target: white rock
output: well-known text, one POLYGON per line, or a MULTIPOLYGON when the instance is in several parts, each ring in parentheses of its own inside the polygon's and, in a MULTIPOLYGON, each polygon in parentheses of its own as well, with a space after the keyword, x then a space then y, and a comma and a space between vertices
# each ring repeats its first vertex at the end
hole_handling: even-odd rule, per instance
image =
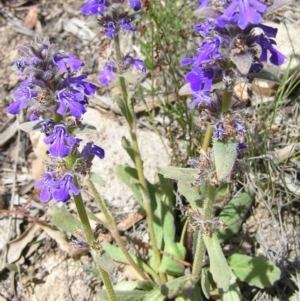
MULTIPOLYGON (((83 140, 82 146, 87 142, 92 141, 97 145, 105 149, 105 158, 102 160, 94 158, 92 171, 100 175, 106 181, 106 186, 99 189, 100 192, 111 205, 120 206, 134 195, 116 176, 114 172, 117 164, 128 164, 134 167, 133 163, 121 145, 121 140, 124 135, 129 141, 129 130, 127 124, 119 125, 121 124, 102 113, 94 109, 88 109, 83 118, 84 122, 96 127, 97 131, 88 132, 80 135, 83 140)), ((149 181, 154 183, 156 174, 158 167, 170 165, 170 159, 159 137, 154 133, 148 130, 141 129, 137 131, 140 150, 144 164, 145 173, 149 181)), ((166 145, 168 140, 164 139, 166 145)))

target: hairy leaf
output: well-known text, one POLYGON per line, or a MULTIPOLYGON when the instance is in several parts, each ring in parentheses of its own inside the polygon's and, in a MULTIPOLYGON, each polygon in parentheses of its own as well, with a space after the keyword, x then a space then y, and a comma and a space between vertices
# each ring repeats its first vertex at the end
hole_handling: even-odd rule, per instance
POLYGON ((252 199, 250 195, 246 193, 241 193, 236 197, 231 200, 224 208, 219 216, 220 220, 225 223, 226 228, 217 230, 218 237, 220 242, 224 241, 230 237, 238 233, 252 203, 252 199))
POLYGON ((246 255, 238 254, 232 254, 227 260, 230 267, 239 280, 246 282, 251 285, 261 288, 269 287, 273 285, 275 281, 277 281, 280 277, 281 271, 272 261, 262 257, 251 257, 246 255))
POLYGON ((178 192, 182 195, 184 196, 191 206, 193 210, 196 210, 200 208, 202 204, 200 193, 196 191, 195 187, 193 187, 187 183, 182 181, 178 181, 178 192))
POLYGON ((215 233, 211 235, 213 236, 203 235, 203 240, 209 255, 210 263, 210 272, 218 288, 226 292, 229 288, 230 282, 231 272, 222 250, 219 242, 217 237, 215 233))
POLYGON ((161 286, 161 292, 162 294, 170 299, 172 299, 176 297, 180 292, 185 285, 190 279, 190 276, 181 276, 183 277, 176 278, 166 283, 161 286))
MULTIPOLYGON (((117 301, 143 301, 145 297, 147 294, 147 292, 140 290, 133 290, 131 291, 115 291, 115 294, 117 301)), ((107 293, 107 291, 102 291, 100 294, 100 300, 105 301, 109 301, 110 299, 107 293)))
POLYGON ((104 270, 112 277, 115 268, 115 264, 112 259, 110 255, 106 252, 102 252, 102 254, 100 254, 94 250, 92 249, 91 248, 91 253, 93 258, 96 263, 100 265, 100 267, 104 270))
POLYGON ((223 292, 220 288, 219 293, 222 301, 238 301, 242 300, 242 296, 238 285, 237 282, 237 278, 231 270, 231 274, 230 285, 229 289, 227 292, 223 292))
POLYGON ((201 274, 201 285, 202 291, 205 297, 208 299, 210 298, 210 291, 211 287, 208 270, 207 268, 203 268, 201 274))
POLYGON ((79 233, 77 232, 83 232, 83 228, 79 220, 78 220, 63 206, 59 208, 55 206, 50 206, 48 210, 51 222, 56 226, 69 233, 75 236, 79 233))
POLYGON ((179 180, 186 182, 194 182, 197 174, 198 173, 197 169, 189 168, 182 168, 170 166, 166 167, 164 167, 159 169, 159 173, 163 174, 164 176, 165 177, 170 179, 179 180))
MULTIPOLYGON (((113 260, 119 262, 127 264, 129 264, 125 256, 121 250, 115 246, 114 246, 109 243, 105 243, 103 246, 103 250, 107 252, 113 260)), ((132 254, 130 254, 134 262, 143 270, 147 273, 151 275, 153 278, 157 278, 156 272, 149 267, 144 261, 132 254)))
POLYGON ((92 182, 97 184, 101 186, 102 187, 106 186, 105 185, 105 182, 103 178, 99 175, 95 173, 92 173, 90 177, 90 179, 92 182))
POLYGON ((225 179, 230 173, 232 169, 236 159, 237 153, 237 147, 236 143, 230 142, 225 142, 215 139, 214 139, 213 143, 213 147, 215 162, 217 177, 218 181, 221 181, 225 179))
POLYGON ((161 293, 160 288, 156 288, 158 289, 153 290, 147 294, 143 300, 144 301, 163 301, 165 300, 165 296, 161 293))
POLYGON ((44 121, 40 120, 35 120, 37 121, 31 121, 23 123, 19 125, 19 129, 25 132, 29 132, 28 133, 35 130, 39 130, 40 128, 40 124, 44 121))

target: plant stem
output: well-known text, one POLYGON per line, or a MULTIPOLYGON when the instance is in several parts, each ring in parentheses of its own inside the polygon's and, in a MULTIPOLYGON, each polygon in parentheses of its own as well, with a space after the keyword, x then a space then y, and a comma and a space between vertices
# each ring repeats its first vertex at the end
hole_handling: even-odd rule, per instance
MULTIPOLYGON (((127 118, 127 122, 132 120, 132 122, 128 122, 132 144, 132 146, 134 153, 134 157, 135 165, 137 170, 139 181, 141 186, 141 190, 145 206, 146 216, 148 227, 151 245, 152 245, 153 254, 156 267, 154 268, 158 269, 160 265, 161 261, 160 253, 158 248, 153 225, 153 215, 151 205, 151 200, 148 188, 146 179, 144 175, 143 165, 140 153, 137 139, 136 128, 136 123, 133 111, 130 107, 131 107, 130 100, 128 99, 128 95, 124 77, 119 76, 123 98, 127 113, 132 115, 134 118, 127 118)), ((121 53, 119 39, 118 34, 114 38, 116 54, 117 61, 120 62, 122 58, 121 53)))
POLYGON ((205 136, 202 144, 202 149, 205 151, 207 151, 208 148, 210 143, 213 130, 213 127, 212 126, 208 126, 206 130, 205 136))
POLYGON ((228 92, 227 89, 224 89, 222 103, 222 112, 225 113, 230 110, 231 105, 231 101, 233 94, 233 92, 228 92))
MULTIPOLYGON (((91 253, 93 253, 94 249, 95 239, 90 224, 85 208, 81 194, 80 192, 78 195, 73 195, 78 213, 85 233, 86 238, 86 242, 87 242, 91 249, 91 253)), ((109 298, 110 301, 117 301, 108 273, 100 267, 100 266, 94 258, 98 271, 99 269, 100 274, 107 291, 109 298)), ((78 188, 78 182, 76 176, 74 176, 74 183, 78 188)))
MULTIPOLYGON (((192 273, 193 278, 197 281, 201 275, 202 268, 202 264, 205 252, 205 245, 203 239, 203 235, 200 229, 198 232, 198 236, 196 249, 193 266, 192 273)), ((216 193, 216 188, 212 186, 208 183, 206 183, 207 187, 206 188, 206 199, 205 205, 203 211, 203 221, 206 221, 211 219, 213 211, 213 207, 216 193)))
MULTIPOLYGON (((203 239, 203 234, 200 229, 198 232, 198 236, 193 266, 192 274, 196 282, 201 275, 202 268, 202 264, 205 253, 205 245, 203 239)), ((211 186, 207 181, 204 185, 206 185, 205 189, 206 193, 206 200, 203 211, 203 221, 210 220, 212 216, 214 200, 215 200, 216 188, 211 186)), ((206 130, 205 137, 201 148, 205 151, 208 149, 211 139, 213 129, 212 126, 208 126, 206 130)))
POLYGON ((144 273, 141 269, 135 262, 130 255, 127 250, 122 239, 121 238, 116 224, 115 219, 111 212, 108 208, 106 203, 102 198, 91 179, 89 178, 88 177, 87 181, 89 188, 93 194, 98 203, 99 206, 106 219, 107 223, 107 225, 109 229, 116 241, 119 247, 128 261, 128 262, 144 280, 148 280, 144 273))
MULTIPOLYGON (((92 230, 90 224, 85 208, 82 198, 81 193, 77 194, 79 195, 73 195, 75 202, 78 214, 82 224, 86 238, 86 241, 90 247, 93 247, 95 238, 92 230)), ((76 176, 74 176, 74 183, 76 187, 79 187, 78 182, 76 176)))

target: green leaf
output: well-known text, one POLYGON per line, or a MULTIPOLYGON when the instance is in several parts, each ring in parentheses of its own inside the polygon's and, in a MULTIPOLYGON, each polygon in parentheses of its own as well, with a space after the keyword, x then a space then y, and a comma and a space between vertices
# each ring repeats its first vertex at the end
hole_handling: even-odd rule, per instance
POLYGON ((205 297, 208 299, 210 298, 210 291, 211 287, 209 279, 208 269, 206 268, 202 268, 201 277, 201 285, 202 291, 205 297))
POLYGON ((142 208, 144 208, 144 205, 142 195, 140 191, 140 189, 136 183, 138 181, 138 177, 136 169, 124 164, 125 165, 117 165, 115 171, 116 176, 131 189, 136 198, 137 201, 142 208))
POLYGON ((182 195, 184 196, 191 206, 193 210, 196 210, 202 207, 203 202, 199 193, 199 192, 196 191, 195 187, 193 187, 187 183, 182 181, 178 181, 177 186, 178 184, 178 192, 182 195))
MULTIPOLYGON (((143 301, 145 297, 147 294, 147 292, 140 290, 134 290, 130 291, 114 291, 115 293, 116 299, 119 301, 143 301)), ((100 294, 100 300, 105 301, 109 301, 110 299, 107 293, 107 291, 102 291, 100 294)))
MULTIPOLYGON (((127 83, 136 84, 138 80, 138 79, 137 75, 136 75, 129 71, 127 71, 122 74, 122 75, 125 79, 127 83)), ((132 95, 131 96, 132 98, 132 95)))
POLYGON ((187 168, 181 168, 170 166, 166 167, 164 167, 159 169, 159 173, 163 174, 166 178, 177 180, 179 181, 180 180, 186 182, 190 182, 190 183, 194 182, 198 171, 197 169, 187 168))
POLYGON ((137 289, 145 291, 150 291, 154 289, 155 285, 155 283, 154 282, 149 280, 150 281, 122 281, 118 283, 114 286, 114 291, 131 291, 137 289))
MULTIPOLYGON (((141 192, 140 191, 140 186, 137 171, 136 169, 131 167, 126 164, 122 164, 124 165, 117 165, 116 168, 115 173, 119 179, 131 189, 135 196, 140 206, 144 209, 144 204, 141 192)), ((147 186, 149 191, 152 207, 154 211, 156 207, 156 203, 155 196, 157 188, 148 181, 147 182, 147 186)))
POLYGON ((202 295, 201 293, 200 286, 197 284, 193 284, 191 285, 190 281, 186 283, 185 287, 183 287, 182 291, 183 301, 193 300, 198 301, 203 301, 202 295))
POLYGON ((237 147, 236 143, 230 142, 226 142, 226 143, 217 139, 214 139, 213 143, 213 147, 217 177, 218 181, 221 181, 225 179, 230 173, 235 162, 237 155, 237 147))
POLYGON ((125 118, 128 123, 128 124, 132 124, 134 119, 132 110, 129 107, 127 110, 127 108, 122 97, 118 96, 115 96, 115 100, 121 112, 121 113, 125 118))
POLYGON ((143 300, 144 301, 162 301, 166 300, 165 296, 161 294, 160 288, 156 288, 158 289, 153 290, 147 294, 143 300))
POLYGON ((55 206, 50 206, 48 210, 51 222, 56 226, 69 233, 75 236, 79 233, 83 233, 83 228, 79 220, 78 220, 63 206, 59 208, 55 206))
POLYGON ((181 276, 183 277, 176 278, 166 283, 161 286, 161 293, 169 299, 173 299, 174 298, 180 293, 182 289, 185 285, 191 278, 190 276, 181 276))
POLYGON ((209 255, 210 263, 210 272, 218 288, 224 290, 222 291, 226 291, 229 289, 231 272, 222 250, 219 242, 217 237, 214 232, 211 237, 207 235, 203 235, 203 240, 207 249, 209 255))
POLYGON ((109 276, 112 276, 114 272, 115 268, 115 264, 110 255, 106 252, 102 252, 102 254, 99 253, 92 249, 91 248, 91 253, 93 258, 96 263, 100 265, 101 268, 107 272, 109 276))
POLYGON ((105 185, 105 182, 103 178, 99 175, 95 173, 92 173, 90 177, 90 179, 92 182, 97 184, 101 186, 102 187, 106 186, 105 185))
POLYGON ((231 274, 230 285, 229 289, 227 292, 223 292, 220 288, 219 293, 222 301, 239 301, 243 299, 238 285, 237 282, 237 278, 231 270, 231 274))
MULTIPOLYGON (((184 246, 181 243, 175 242, 175 234, 176 230, 174 216, 175 201, 175 197, 171 183, 170 179, 166 179, 161 175, 159 175, 160 183, 160 190, 156 192, 157 207, 161 207, 159 216, 154 213, 154 216, 158 218, 159 223, 158 227, 155 227, 155 233, 157 237, 162 231, 163 237, 164 247, 164 251, 171 255, 179 258, 184 259, 186 251, 184 246)), ((166 273, 173 276, 179 276, 183 275, 184 271, 184 265, 167 256, 163 256, 159 270, 160 273, 166 273)))
POLYGON ((123 136, 122 139, 122 146, 126 151, 129 156, 133 162, 135 162, 134 153, 134 151, 132 147, 131 143, 127 138, 123 136))
POLYGON ((19 129, 25 132, 31 132, 35 130, 40 130, 40 124, 44 121, 40 120, 35 120, 37 121, 31 121, 23 123, 19 125, 19 129))
POLYGON ((227 259, 227 260, 230 267, 239 280, 246 282, 251 285, 261 288, 269 287, 273 285, 275 281, 277 281, 280 277, 281 272, 279 268, 271 261, 265 258, 261 257, 251 257, 246 255, 238 254, 234 254, 227 259))
POLYGON ((218 229, 217 232, 220 243, 221 242, 238 233, 252 203, 252 199, 250 195, 246 193, 241 193, 236 197, 231 200, 224 208, 219 216, 220 220, 225 223, 226 227, 225 229, 218 229))
MULTIPOLYGON (((108 243, 105 243, 102 249, 108 253, 113 260, 119 262, 127 264, 129 264, 129 262, 127 260, 127 259, 121 250, 115 246, 112 245, 108 243)), ((157 273, 148 266, 144 261, 132 254, 130 254, 133 260, 142 270, 151 275, 154 279, 157 278, 157 273)))
POLYGON ((251 73, 251 76, 255 78, 266 80, 279 83, 280 85, 281 81, 280 78, 275 74, 271 72, 264 69, 258 73, 251 73))
POLYGON ((84 124, 79 128, 72 129, 70 133, 73 135, 75 135, 79 133, 95 133, 96 130, 97 132, 97 128, 95 126, 88 124, 84 124))

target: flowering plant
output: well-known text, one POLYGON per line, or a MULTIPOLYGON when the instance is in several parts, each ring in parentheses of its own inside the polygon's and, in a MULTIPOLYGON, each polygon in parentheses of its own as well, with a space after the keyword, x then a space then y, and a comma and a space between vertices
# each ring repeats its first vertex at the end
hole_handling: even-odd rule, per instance
MULTIPOLYGON (((119 38, 123 30, 136 31, 134 14, 142 8, 141 0, 89 0, 81 8, 82 15, 94 15, 103 33, 114 45, 112 53, 99 74, 99 83, 108 87, 117 82, 122 94, 117 103, 128 124, 131 141, 123 138, 124 147, 134 163, 134 167, 120 166, 127 184, 132 188, 146 216, 149 235, 148 258, 143 258, 128 251, 117 227, 115 218, 94 185, 102 179, 91 173, 92 161, 95 156, 103 160, 105 151, 91 141, 80 149, 81 140, 75 134, 87 126, 80 121, 88 106, 88 97, 96 93, 96 86, 86 80, 88 75, 78 73, 85 64, 74 56, 54 49, 47 39, 38 38, 30 44, 19 48, 25 54, 16 61, 15 69, 23 80, 13 94, 14 101, 6 110, 12 114, 17 114, 23 109, 27 109, 28 122, 20 126, 27 131, 38 130, 45 134, 44 142, 48 147, 49 159, 45 164, 45 172, 35 184, 40 190, 40 201, 45 202, 53 201, 65 203, 74 198, 82 226, 68 216, 64 216, 74 229, 72 235, 83 229, 84 235, 73 244, 79 247, 88 247, 91 253, 106 288, 100 297, 104 300, 122 300, 124 293, 114 290, 110 276, 110 269, 103 262, 103 257, 111 264, 112 260, 130 264, 142 280, 138 284, 133 292, 126 292, 134 300, 202 300, 203 295, 209 299, 211 288, 217 288, 222 300, 229 300, 233 296, 239 301, 242 297, 237 280, 245 281, 252 285, 266 287, 271 285, 280 277, 280 270, 269 260, 233 255, 225 259, 220 243, 239 231, 244 217, 251 205, 251 195, 243 193, 232 199, 217 218, 214 213, 214 205, 217 197, 222 189, 243 175, 248 168, 243 159, 243 150, 247 148, 245 137, 254 117, 244 111, 245 104, 235 93, 235 82, 241 78, 251 81, 264 69, 264 63, 269 62, 277 66, 284 62, 285 56, 276 49, 276 29, 261 23, 265 12, 271 8, 260 0, 199 1, 199 8, 195 13, 202 21, 193 27, 202 39, 195 56, 182 59, 181 64, 191 69, 185 75, 186 84, 179 93, 193 95, 188 108, 199 112, 199 129, 206 130, 199 156, 189 158, 187 164, 190 168, 167 167, 160 170, 159 187, 147 182, 137 138, 137 122, 133 107, 132 93, 127 90, 128 83, 124 73, 132 69, 138 72, 147 73, 146 64, 131 53, 123 53, 119 38), (119 248, 109 244, 102 246, 96 239, 91 227, 80 191, 79 179, 84 178, 106 219, 105 225, 112 234, 119 248), (169 179, 177 180, 178 193, 186 199, 187 205, 178 201, 184 225, 179 240, 175 218, 175 199, 169 179), (239 267, 266 281, 253 281, 240 273, 235 266, 238 261, 245 261, 239 267), (206 250, 210 261, 209 268, 204 266, 206 250), (183 243, 187 235, 190 244, 183 243), (237 218, 232 223, 231 214, 237 218), (191 262, 186 261, 187 256, 191 258, 191 262), (262 264, 266 269, 258 269, 262 264)), ((64 228, 64 224, 56 220, 57 225, 64 228)), ((60 217, 62 210, 55 213, 60 217)))

